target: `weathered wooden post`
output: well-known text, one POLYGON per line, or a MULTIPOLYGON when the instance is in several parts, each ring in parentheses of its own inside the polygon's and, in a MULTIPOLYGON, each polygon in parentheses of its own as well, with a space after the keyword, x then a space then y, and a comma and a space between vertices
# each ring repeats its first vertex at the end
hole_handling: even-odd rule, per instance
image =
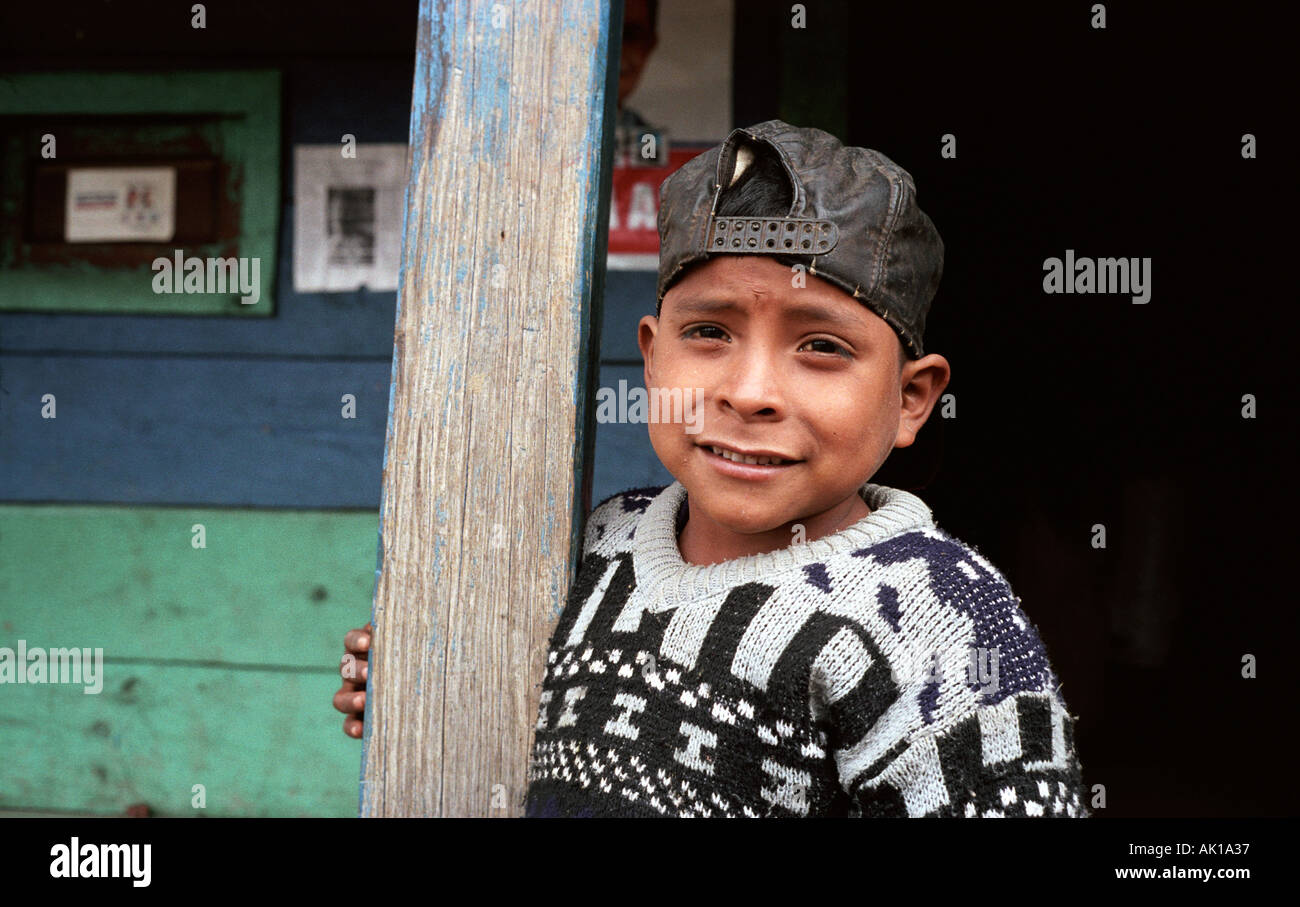
POLYGON ((360 803, 362 816, 519 816, 548 636, 568 591, 584 509, 578 487, 584 480, 594 427, 588 403, 596 373, 622 0, 524 0, 510 4, 422 0, 410 132, 411 153, 383 478, 379 577, 376 585, 360 803))

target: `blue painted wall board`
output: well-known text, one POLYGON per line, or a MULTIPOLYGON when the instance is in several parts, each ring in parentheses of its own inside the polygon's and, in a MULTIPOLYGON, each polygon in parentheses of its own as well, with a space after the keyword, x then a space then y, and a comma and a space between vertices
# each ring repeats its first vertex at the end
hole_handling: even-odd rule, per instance
MULTIPOLYGON (((673 481, 673 477, 663 466, 651 446, 647 424, 609 422, 597 424, 592 494, 592 506, 618 492, 634 488, 667 485, 673 481)), ((644 387, 642 367, 638 366, 619 366, 603 365, 600 374, 600 385, 617 390, 619 380, 626 380, 629 393, 633 387, 644 387)))
POLYGON ((389 382, 387 362, 251 360, 232 358, 9 356, 0 361, 0 463, 0 500, 288 507, 378 507, 389 382), (41 419, 41 397, 55 394, 58 418, 41 419), (342 395, 356 396, 356 419, 341 418, 342 395))
MULTIPOLYGON (((10 356, 0 359, 0 461, 0 500, 316 508, 378 508, 390 372, 386 362, 252 360, 223 358, 42 356, 10 356), (346 393, 357 395, 356 420, 342 419, 340 398, 346 393), (57 419, 41 419, 41 396, 55 394, 57 419)), ((592 503, 618 491, 672 480, 653 454, 645 424, 597 424, 592 503)), ((630 388, 643 386, 640 366, 601 366, 600 385, 616 388, 621 378, 630 388)))
POLYGON ((637 344, 637 326, 642 316, 655 314, 657 273, 641 271, 608 271, 607 290, 601 344, 601 358, 603 362, 641 363, 642 359, 637 344))

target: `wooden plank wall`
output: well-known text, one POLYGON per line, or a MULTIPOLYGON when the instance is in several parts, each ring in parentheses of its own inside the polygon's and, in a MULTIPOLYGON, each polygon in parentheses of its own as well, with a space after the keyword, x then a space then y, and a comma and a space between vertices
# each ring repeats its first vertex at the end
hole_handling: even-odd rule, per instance
POLYGON ((505 8, 427 0, 421 4, 411 121, 411 158, 381 510, 382 572, 376 589, 361 800, 363 816, 508 816, 521 814, 529 751, 548 636, 566 596, 584 512, 577 480, 586 470, 588 397, 595 374, 612 152, 613 104, 621 4, 597 0, 562 5, 533 0, 505 8))
MULTIPOLYGON (((165 814, 193 815, 191 785, 206 784, 208 815, 356 815, 360 744, 343 736, 331 705, 343 631, 365 623, 372 601, 396 293, 301 294, 292 292, 293 144, 334 142, 346 131, 367 142, 406 141, 410 115, 411 63, 331 61, 294 63, 284 71, 281 217, 275 318, 241 319, 0 313, 0 645, 86 645, 104 647, 108 684, 98 697, 62 685, 0 689, 0 810, 117 813, 140 801, 165 814), (211 541, 205 551, 191 549, 189 527, 204 523, 211 541), (57 394, 59 419, 39 419, 41 394, 57 394), (339 418, 342 392, 357 395, 357 420, 339 418)), ((642 384, 635 322, 654 309, 654 273, 609 272, 600 347, 600 385, 642 384)), ((639 424, 600 424, 595 433, 592 503, 621 490, 670 482, 639 424)))
POLYGON ((0 646, 84 646, 104 649, 105 688, 96 696, 68 684, 0 686, 0 811, 118 813, 139 802, 164 815, 345 816, 356 814, 359 744, 341 734, 341 716, 330 708, 343 632, 365 622, 373 592, 380 476, 395 293, 296 294, 292 292, 293 143, 336 143, 345 131, 364 141, 404 141, 409 117, 410 62, 295 62, 285 69, 276 314, 269 319, 31 314, 0 314, 0 606, 0 646), (40 419, 42 394, 56 394, 57 419, 40 419), (343 393, 355 394, 357 419, 341 418, 343 393), (191 546, 193 525, 205 526, 206 549, 191 546), (206 808, 193 807, 193 785, 204 784, 206 808))

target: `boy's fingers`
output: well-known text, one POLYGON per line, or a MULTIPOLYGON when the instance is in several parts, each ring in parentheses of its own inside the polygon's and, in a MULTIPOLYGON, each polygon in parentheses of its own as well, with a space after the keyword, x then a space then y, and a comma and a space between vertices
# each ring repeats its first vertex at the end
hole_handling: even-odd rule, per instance
POLYGON ((342 658, 340 664, 340 675, 345 683, 357 683, 364 689, 368 671, 368 661, 363 657, 347 653, 342 658))
POLYGON ((350 652, 360 656, 368 653, 370 642, 370 632, 369 625, 364 629, 354 629, 349 631, 345 637, 345 649, 350 652))
POLYGON ((358 690, 348 689, 346 683, 343 688, 334 694, 332 701, 335 709, 346 714, 355 715, 362 713, 364 709, 365 699, 365 689, 358 690))
POLYGON ((333 704, 335 709, 345 714, 343 725, 344 734, 357 740, 363 738, 364 722, 365 688, 368 671, 367 659, 373 630, 373 622, 368 622, 364 628, 350 630, 345 636, 344 644, 346 652, 340 663, 340 672, 343 682, 341 689, 333 696, 333 704))

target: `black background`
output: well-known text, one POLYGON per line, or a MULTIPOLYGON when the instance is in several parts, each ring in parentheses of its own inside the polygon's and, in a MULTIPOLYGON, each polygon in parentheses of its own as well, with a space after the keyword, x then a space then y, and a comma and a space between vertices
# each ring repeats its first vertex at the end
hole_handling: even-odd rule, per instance
MULTIPOLYGON (((1073 714, 1086 786, 1105 784, 1108 804, 1097 816, 1295 816, 1294 757, 1294 580, 1283 566, 1293 504, 1292 387, 1296 176, 1285 28, 1266 4, 1108 4, 1105 30, 1091 28, 1092 4, 860 4, 810 4, 802 43, 810 58, 845 41, 846 143, 880 149, 914 175, 919 201, 946 241, 945 273, 928 322, 926 348, 950 359, 957 418, 932 417, 915 449, 894 454, 878 480, 921 489, 941 526, 978 547, 1004 570, 1046 643, 1073 714), (1042 292, 1043 262, 1070 249, 1079 257, 1151 257, 1151 301, 1135 306, 1128 295, 1049 295, 1042 292), (957 159, 939 156, 944 133, 957 136, 957 159), (1245 653, 1258 658, 1258 679, 1240 677, 1245 653), (1241 158, 1244 133, 1256 135, 1258 158, 1241 158), (1257 397, 1258 418, 1242 419, 1243 394, 1257 397), (1107 548, 1092 548, 1092 525, 1106 526, 1107 548)), ((736 48, 737 91, 757 80, 767 98, 737 95, 737 126, 770 117, 770 97, 801 68, 768 66, 778 41, 752 33, 758 20, 770 36, 789 27, 789 4, 746 4, 736 48)))

